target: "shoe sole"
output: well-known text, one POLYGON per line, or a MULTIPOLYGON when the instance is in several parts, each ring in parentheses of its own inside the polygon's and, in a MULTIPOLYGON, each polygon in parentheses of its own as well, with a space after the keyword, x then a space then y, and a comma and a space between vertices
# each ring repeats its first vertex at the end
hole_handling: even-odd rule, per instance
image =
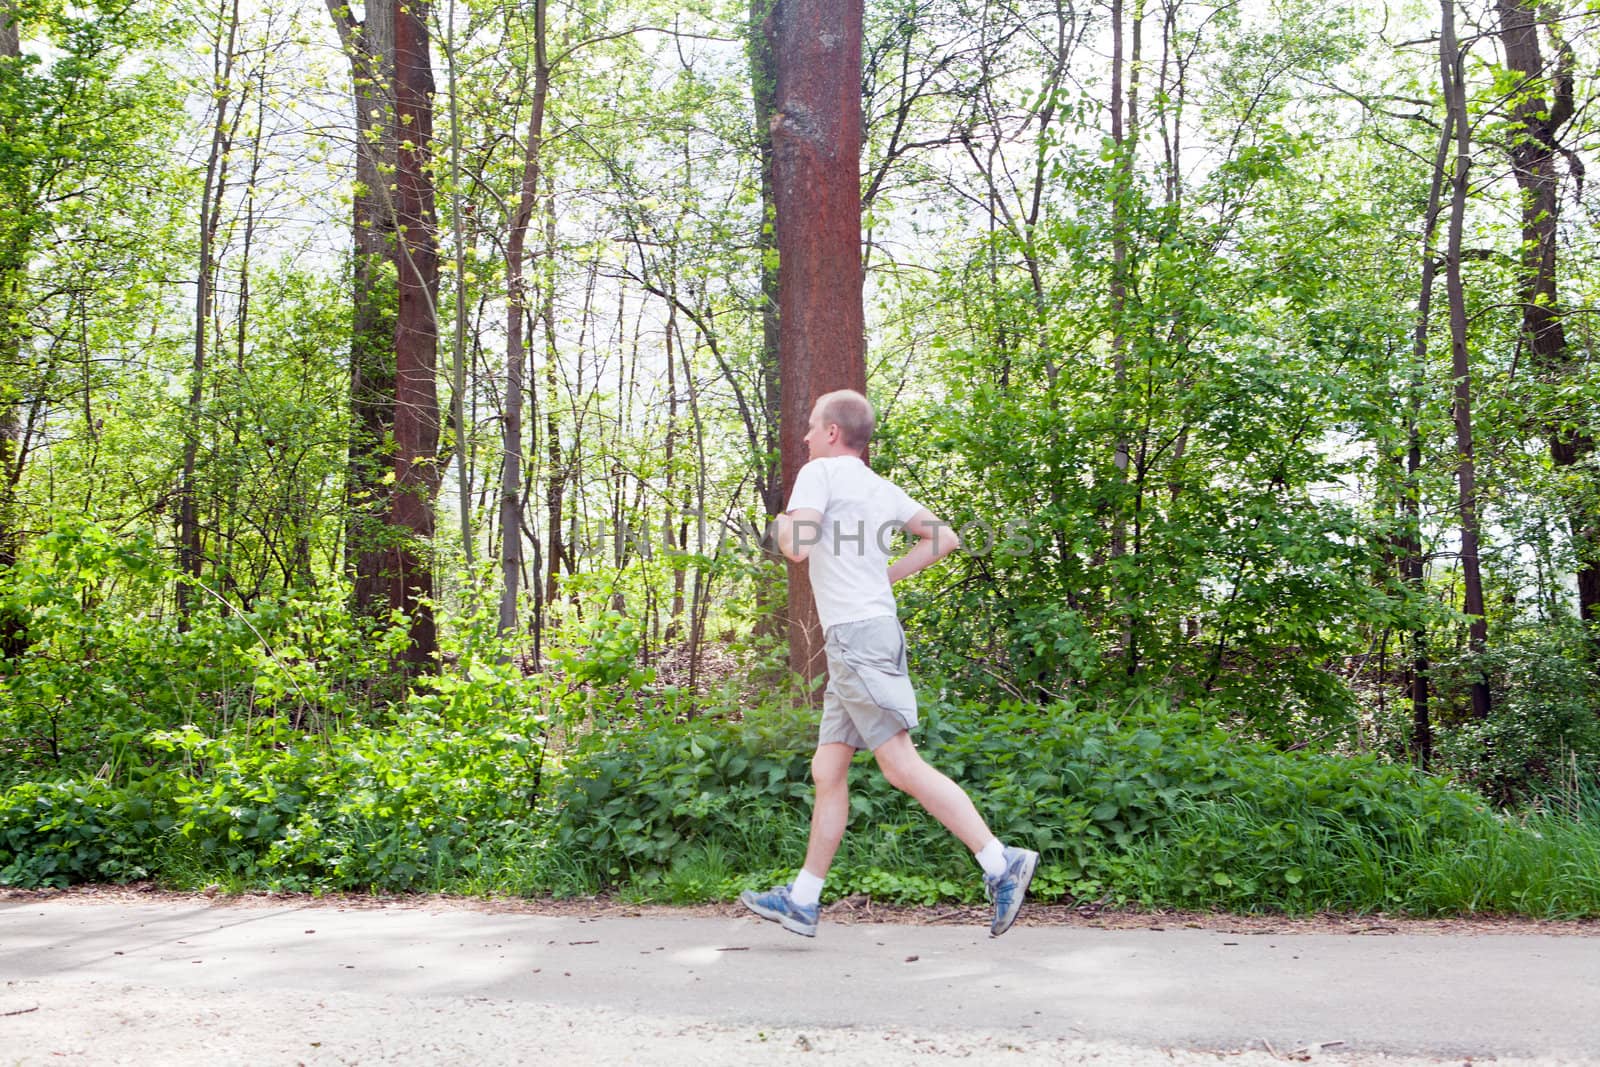
POLYGON ((1029 853, 1026 858, 1026 865, 1018 874, 1018 882, 1015 898, 1016 903, 1001 925, 991 927, 991 937, 1001 936, 1010 929, 1019 914, 1038 861, 1037 853, 1029 853))
POLYGON ((767 908, 758 904, 747 896, 741 895, 741 902, 753 913, 766 920, 777 922, 786 929, 801 936, 816 937, 816 926, 804 924, 786 913, 767 908))

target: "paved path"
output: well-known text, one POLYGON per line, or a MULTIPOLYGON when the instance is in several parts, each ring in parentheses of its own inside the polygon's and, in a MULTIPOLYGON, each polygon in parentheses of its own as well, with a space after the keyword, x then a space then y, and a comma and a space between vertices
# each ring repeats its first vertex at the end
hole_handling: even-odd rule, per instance
MULTIPOLYGON (((1520 934, 1351 936, 1347 934, 1231 934, 1199 930, 1119 930, 1020 926, 996 941, 983 928, 826 923, 813 941, 750 918, 535 916, 448 906, 341 907, 315 904, 93 903, 47 899, 0 901, 0 1063, 123 1062, 176 1062, 185 1036, 229 1062, 314 1062, 539 1062, 526 1027, 579 1034, 596 1027, 596 1046, 566 1049, 599 1062, 669 1061, 674 1036, 687 1039, 685 1062, 761 1062, 777 1036, 784 1053, 861 1049, 864 1036, 887 1048, 988 1054, 999 1048, 1038 1058, 1137 1061, 1157 1050, 1328 1050, 1347 1057, 1514 1058, 1600 1064, 1600 938, 1520 934), (340 1039, 362 1034, 377 1042, 336 1051, 340 1039), (708 1038, 738 1036, 732 1051, 708 1038)), ((861 1062, 901 1062, 875 1052, 861 1062)))

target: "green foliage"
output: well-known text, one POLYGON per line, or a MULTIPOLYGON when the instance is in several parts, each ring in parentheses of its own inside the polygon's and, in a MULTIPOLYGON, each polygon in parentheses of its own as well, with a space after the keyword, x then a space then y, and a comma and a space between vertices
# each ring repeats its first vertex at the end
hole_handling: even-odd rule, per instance
MULTIPOLYGON (((748 5, 680 5, 673 33, 632 33, 646 7, 616 3, 548 13, 553 79, 542 138, 526 138, 535 23, 469 4, 446 50, 437 144, 460 143, 460 179, 437 172, 442 234, 461 223, 463 271, 445 270, 438 326, 473 338, 460 420, 442 427, 476 549, 438 537, 437 673, 412 679, 395 669, 409 620, 354 618, 344 603, 350 555, 377 545, 362 515, 394 442, 370 439, 366 487, 351 484, 352 399, 377 401, 394 324, 366 306, 363 338, 318 218, 348 215, 302 104, 333 76, 296 10, 246 11, 228 58, 226 19, 182 28, 206 47, 174 50, 159 6, 23 0, 21 55, 0 59, 0 634, 0 881, 19 885, 150 877, 186 885, 618 892, 665 901, 718 898, 787 877, 805 842, 811 721, 776 707, 793 695, 783 650, 762 625, 782 604, 780 566, 721 543, 728 527, 761 524, 779 436, 760 267, 775 266, 747 62, 748 5), (493 347, 507 312, 532 327, 524 505, 544 495, 555 532, 559 596, 526 598, 533 634, 501 638, 493 564, 450 575, 451 552, 493 561, 502 524, 488 520, 506 387, 493 347), (197 161, 225 104, 205 372, 191 382, 197 161), (193 440, 202 568, 183 627, 173 617, 171 517, 180 443, 193 440), (506 292, 508 226, 533 193, 528 290, 506 292), (535 145, 541 188, 522 189, 535 145)), ((1437 70, 1424 51, 1394 53, 1354 9, 1290 0, 1268 13, 1176 7, 1158 29, 1189 73, 1143 99, 1138 138, 1108 136, 1104 78, 1046 4, 969 9, 943 1, 868 9, 864 76, 873 390, 883 419, 872 462, 964 529, 966 552, 899 590, 921 663, 949 689, 927 708, 921 743, 1007 837, 1043 851, 1037 897, 1201 906, 1594 912, 1595 804, 1584 792, 1600 757, 1594 646, 1571 616, 1570 574, 1600 546, 1593 456, 1559 468, 1548 457, 1552 433, 1594 437, 1593 346, 1572 313, 1561 367, 1529 361, 1516 298, 1522 236, 1509 182, 1474 185, 1472 255, 1465 265, 1491 632, 1487 662, 1462 658, 1454 558, 1453 376, 1439 323, 1414 357, 1422 212, 1435 131, 1405 110, 1357 105, 1337 84, 1427 111, 1437 70), (1534 815, 1496 819, 1439 782, 1387 764, 1410 755, 1398 665, 1414 630, 1430 639, 1438 771, 1534 815), (1464 679, 1487 667, 1495 710, 1481 723, 1465 715, 1464 679), (1414 587, 1396 579, 1396 561, 1412 537, 1429 573, 1414 587)), ((977 899, 970 857, 861 758, 848 837, 828 889, 909 903, 977 899)), ((1593 218, 1563 215, 1559 310, 1595 307, 1593 218)), ((1476 147, 1494 153, 1515 130, 1504 70, 1471 68, 1476 147)), ((1593 124, 1581 109, 1564 136, 1579 151, 1593 124)))
POLYGON ((62 886, 78 882, 120 882, 148 878, 156 865, 158 845, 173 823, 170 804, 141 792, 113 787, 99 781, 78 779, 18 784, 0 795, 0 886, 62 886))
POLYGON ((1491 648, 1485 662, 1491 677, 1491 718, 1482 722, 1467 715, 1467 663, 1444 662, 1437 672, 1440 699, 1448 725, 1437 747, 1439 766, 1501 805, 1519 805, 1600 774, 1600 674, 1588 660, 1589 642, 1575 625, 1506 635, 1491 648))
MULTIPOLYGON (((560 759, 547 754, 547 728, 561 698, 540 678, 523 679, 509 666, 476 662, 423 686, 382 725, 351 724, 314 735, 275 715, 240 719, 212 734, 192 726, 146 733, 142 749, 166 758, 127 774, 120 784, 80 777, 16 784, 0 795, 0 884, 35 885, 158 877, 174 884, 316 890, 617 891, 630 898, 675 901, 718 899, 787 878, 804 847, 811 795, 807 764, 815 722, 805 713, 756 708, 743 720, 657 717, 641 728, 591 731, 560 759)), ((933 704, 926 708, 919 741, 929 761, 965 785, 1000 837, 1042 852, 1035 899, 1300 912, 1326 908, 1427 912, 1511 910, 1546 916, 1600 912, 1600 883, 1583 865, 1600 851, 1600 783, 1517 824, 1437 780, 1377 759, 1286 752, 1229 736, 1203 711, 1176 711, 1149 693, 1130 706, 933 704)), ((897 903, 978 902, 980 885, 970 855, 910 799, 891 788, 862 756, 851 788, 851 829, 829 881, 829 898, 858 893, 897 903)))
POLYGON ((351 616, 342 604, 307 596, 260 600, 251 611, 236 611, 211 592, 181 634, 150 605, 160 602, 155 592, 175 579, 147 536, 122 537, 92 523, 70 523, 40 538, 24 561, 0 574, 0 610, 25 622, 21 655, 0 659, 0 734, 18 755, 0 768, 0 786, 37 775, 105 774, 120 782, 151 759, 147 734, 188 725, 207 733, 270 716, 309 730, 332 728, 381 708, 390 688, 389 661, 406 637, 403 625, 378 625, 351 616))
MULTIPOLYGON (((1559 841, 1497 818, 1467 794, 1374 756, 1344 757, 1285 752, 1230 737, 1200 713, 1173 712, 1153 696, 1117 713, 1084 705, 934 706, 920 730, 928 761, 964 784, 1001 838, 1041 850, 1043 860, 1033 893, 1038 900, 1101 899, 1121 904, 1305 911, 1327 908, 1432 912, 1508 909, 1555 915, 1594 914, 1600 907, 1588 878, 1576 890, 1538 872, 1595 850, 1600 825, 1568 817, 1559 841), (1517 892, 1488 894, 1465 874, 1488 863, 1515 866, 1517 892), (1448 856, 1455 875, 1437 873, 1448 856)), ((804 777, 807 745, 792 717, 741 725, 713 719, 673 724, 586 747, 566 764, 553 815, 552 839, 564 854, 584 857, 590 886, 618 885, 633 895, 674 901, 723 898, 788 877, 803 849, 810 791, 804 777), (796 746, 787 758, 773 744, 796 746)), ((860 766, 851 793, 851 828, 828 884, 829 899, 858 892, 897 903, 976 902, 980 887, 969 855, 918 807, 860 766)))
POLYGON ((537 793, 543 751, 538 722, 519 710, 487 716, 457 717, 422 704, 382 729, 358 728, 331 738, 295 738, 280 730, 262 730, 249 740, 208 738, 190 730, 152 739, 186 753, 203 772, 186 778, 172 794, 178 838, 193 849, 190 857, 208 871, 221 870, 238 879, 292 889, 370 888, 403 889, 436 886, 442 872, 475 872, 482 842, 506 836, 529 818, 537 793))
POLYGON ((938 362, 939 400, 905 416, 920 432, 893 460, 936 511, 991 536, 968 537, 960 589, 907 600, 917 621, 944 636, 938 671, 985 693, 1002 676, 1032 699, 1087 690, 1114 701, 1128 685, 1159 687, 1186 701, 1204 698, 1220 718, 1245 721, 1256 735, 1289 744, 1310 733, 1340 737, 1355 720, 1356 700, 1327 667, 1365 650, 1366 634, 1339 621, 1358 617, 1377 628, 1397 610, 1387 591, 1371 583, 1379 546, 1363 516, 1322 487, 1348 478, 1352 466, 1321 447, 1349 419, 1353 401, 1345 368, 1366 341, 1331 319, 1326 254, 1285 238, 1293 217, 1268 205, 1298 184, 1305 139, 1264 121, 1257 134, 1183 203, 1160 203, 1144 181, 1127 185, 1111 160, 1067 153, 1054 165, 1088 205, 1117 199, 1131 250, 1125 264, 1113 263, 1100 209, 1064 204, 1023 241, 1012 235, 974 245, 947 267, 939 302, 953 309, 938 362), (1215 204, 1261 201, 1253 220, 1219 229, 1209 215, 1215 204), (1037 268, 1056 281, 1042 296, 1025 284, 1037 268), (998 269, 1015 287, 978 282, 998 269), (1122 278, 1127 298, 1111 300, 1112 277, 1122 278))
MULTIPOLYGON (((533 851, 529 829, 543 771, 542 718, 519 707, 487 707, 446 697, 420 699, 383 728, 357 726, 325 737, 299 733, 281 719, 266 719, 211 737, 194 727, 149 733, 146 744, 177 757, 175 769, 136 777, 124 786, 72 780, 18 785, 6 792, 0 810, 0 884, 35 885, 90 880, 122 881, 162 874, 172 879, 301 890, 438 888, 446 877, 469 877, 516 842, 533 851)), ((500 692, 481 684, 478 693, 500 692)))
POLYGON ((134 696, 149 697, 146 684, 171 691, 171 665, 141 607, 166 577, 148 537, 119 538, 95 525, 72 524, 41 537, 29 558, 0 573, 0 611, 20 623, 21 654, 0 660, 0 734, 17 755, 0 769, 0 787, 30 775, 35 768, 49 767, 59 772, 94 771, 104 762, 116 763, 120 749, 147 723, 144 704, 134 696))
POLYGON ((611 725, 635 711, 635 694, 652 680, 651 671, 638 667, 641 628, 636 621, 615 610, 605 609, 588 622, 577 621, 577 632, 552 648, 552 658, 561 669, 566 683, 562 708, 573 723, 611 725))
POLYGON ((804 822, 810 805, 809 750, 803 749, 801 724, 794 716, 778 714, 748 720, 738 728, 716 719, 654 723, 650 729, 616 735, 590 734, 567 759, 553 798, 558 812, 551 837, 557 848, 590 861, 600 882, 614 882, 633 872, 668 867, 681 849, 713 841, 747 855, 751 849, 777 860, 769 842, 776 827, 804 822))

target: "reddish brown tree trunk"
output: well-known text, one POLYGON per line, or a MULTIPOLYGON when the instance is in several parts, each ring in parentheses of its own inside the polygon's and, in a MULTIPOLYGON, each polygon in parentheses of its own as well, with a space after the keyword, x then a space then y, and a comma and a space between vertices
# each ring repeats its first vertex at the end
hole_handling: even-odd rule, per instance
POLYGON ((411 620, 411 644, 404 658, 416 669, 431 666, 437 645, 432 609, 424 602, 433 592, 430 543, 434 532, 433 504, 439 487, 438 449, 439 421, 436 375, 438 263, 434 190, 428 167, 432 136, 431 99, 434 90, 424 2, 401 2, 396 4, 395 25, 396 130, 401 131, 395 178, 395 217, 399 227, 395 347, 394 486, 390 522, 403 535, 389 550, 386 569, 389 605, 401 608, 411 620))
MULTIPOLYGON (((780 447, 785 493, 807 458, 803 438, 815 398, 828 391, 847 388, 866 391, 860 207, 862 0, 777 0, 771 20, 775 75, 775 109, 770 121, 773 153, 773 194, 779 263, 780 447)), ((811 680, 825 670, 821 632, 805 566, 789 565, 790 668, 811 680)))

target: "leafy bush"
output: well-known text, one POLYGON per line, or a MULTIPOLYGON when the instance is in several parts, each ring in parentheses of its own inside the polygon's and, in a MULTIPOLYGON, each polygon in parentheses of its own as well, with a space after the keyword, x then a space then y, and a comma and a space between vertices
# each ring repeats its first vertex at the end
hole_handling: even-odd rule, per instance
POLYGON ((147 735, 186 726, 217 734, 259 718, 283 719, 306 731, 336 730, 351 720, 377 717, 393 697, 389 660, 406 635, 403 625, 354 618, 335 595, 260 600, 247 611, 203 599, 183 633, 144 606, 161 600, 156 591, 174 578, 148 537, 124 538, 93 524, 68 525, 42 537, 27 559, 0 575, 0 612, 26 621, 20 654, 0 660, 0 742, 17 755, 0 765, 0 787, 22 780, 97 775, 121 782, 159 757, 144 744, 147 735))
MULTIPOLYGON (((314 890, 610 891, 668 901, 720 899, 788 878, 803 854, 809 821, 814 715, 757 704, 738 718, 711 715, 703 697, 657 689, 631 665, 635 633, 624 629, 587 647, 569 634, 560 671, 525 678, 493 638, 493 616, 478 609, 456 628, 448 672, 415 681, 410 695, 379 713, 354 694, 366 649, 332 606, 262 603, 248 615, 198 617, 195 631, 168 642, 104 620, 75 628, 65 607, 43 609, 28 660, 42 675, 10 674, 7 692, 98 679, 71 711, 80 746, 49 781, 18 780, 0 792, 0 885, 47 885, 154 877, 172 884, 314 890), (179 664, 165 682, 154 677, 163 646, 179 664), (118 726, 109 740, 92 736, 93 715, 118 726), (89 755, 114 754, 89 774, 89 755), (64 649, 96 651, 73 664, 64 649)), ((1148 690, 1112 705, 1087 696, 1048 704, 930 701, 917 740, 928 760, 965 786, 999 836, 1042 852, 1033 897, 1243 909, 1512 910, 1548 916, 1600 913, 1600 803, 1591 795, 1516 821, 1492 814, 1467 793, 1376 757, 1288 753, 1229 735, 1210 705, 1174 709, 1166 696, 1148 690)), ((852 825, 829 879, 829 892, 918 904, 979 899, 980 883, 967 850, 907 797, 893 789, 862 754, 850 793, 852 825)), ((1573 760, 1567 778, 1578 797, 1594 773, 1573 760)), ((111 547, 89 543, 57 557, 91 561, 111 547)), ((591 638, 618 621, 601 613, 582 626, 591 638)), ((37 575, 11 589, 49 587, 37 575)))
POLYGON ((1491 681, 1491 715, 1485 722, 1472 719, 1465 713, 1468 678, 1463 664, 1445 663, 1437 670, 1441 704, 1462 709, 1441 723, 1435 748, 1440 767, 1476 788, 1492 801, 1504 805, 1522 804, 1562 786, 1572 776, 1574 764, 1580 777, 1600 772, 1600 679, 1592 663, 1592 647, 1578 626, 1554 626, 1538 632, 1511 634, 1493 644, 1485 658, 1491 681))
MULTIPOLYGON (((148 735, 148 745, 173 755, 179 768, 139 778, 125 787, 74 781, 18 785, 0 799, 0 884, 37 885, 97 880, 120 881, 162 874, 179 881, 194 879, 299 890, 436 888, 449 878, 469 876, 508 840, 526 843, 544 764, 541 715, 515 705, 491 711, 461 697, 462 687, 445 683, 383 727, 357 726, 326 737, 298 732, 281 719, 263 719, 214 737, 192 726, 148 735)), ((474 694, 505 693, 502 687, 482 684, 466 687, 474 694)))
MULTIPOLYGON (((1001 838, 1039 849, 1044 861, 1033 891, 1039 899, 1094 898, 1124 903, 1302 910, 1327 907, 1438 909, 1438 899, 1407 890, 1427 854, 1437 856, 1509 831, 1470 796, 1403 766, 1384 765, 1374 756, 1343 757, 1285 752, 1231 738, 1198 712, 1175 712, 1149 696, 1131 708, 941 705, 927 708, 919 742, 929 761, 964 785, 1001 838), (1379 877, 1352 878, 1351 871, 1375 863, 1379 877)), ((592 740, 568 762, 557 794, 552 837, 558 848, 586 859, 591 884, 623 884, 678 900, 692 882, 706 898, 789 876, 803 853, 809 806, 810 723, 802 718, 773 715, 744 725, 711 719, 661 725, 628 736, 592 740), (674 879, 686 857, 709 849, 745 874, 674 879)), ((978 897, 978 879, 966 850, 907 798, 870 772, 855 775, 851 788, 852 826, 829 882, 830 895, 860 892, 909 904, 978 897)), ((1600 911, 1600 894, 1591 894, 1587 908, 1600 911)))
POLYGON ((656 722, 649 728, 619 735, 589 734, 566 763, 554 796, 556 814, 551 837, 558 850, 590 858, 601 881, 616 882, 625 875, 663 869, 686 847, 712 842, 745 853, 778 825, 805 821, 810 804, 809 750, 801 745, 803 726, 794 715, 774 714, 736 725, 720 719, 656 722))
POLYGON ((0 885, 58 886, 87 881, 127 881, 149 877, 158 839, 172 827, 170 808, 157 797, 91 780, 66 780, 15 786, 0 796, 0 885))

